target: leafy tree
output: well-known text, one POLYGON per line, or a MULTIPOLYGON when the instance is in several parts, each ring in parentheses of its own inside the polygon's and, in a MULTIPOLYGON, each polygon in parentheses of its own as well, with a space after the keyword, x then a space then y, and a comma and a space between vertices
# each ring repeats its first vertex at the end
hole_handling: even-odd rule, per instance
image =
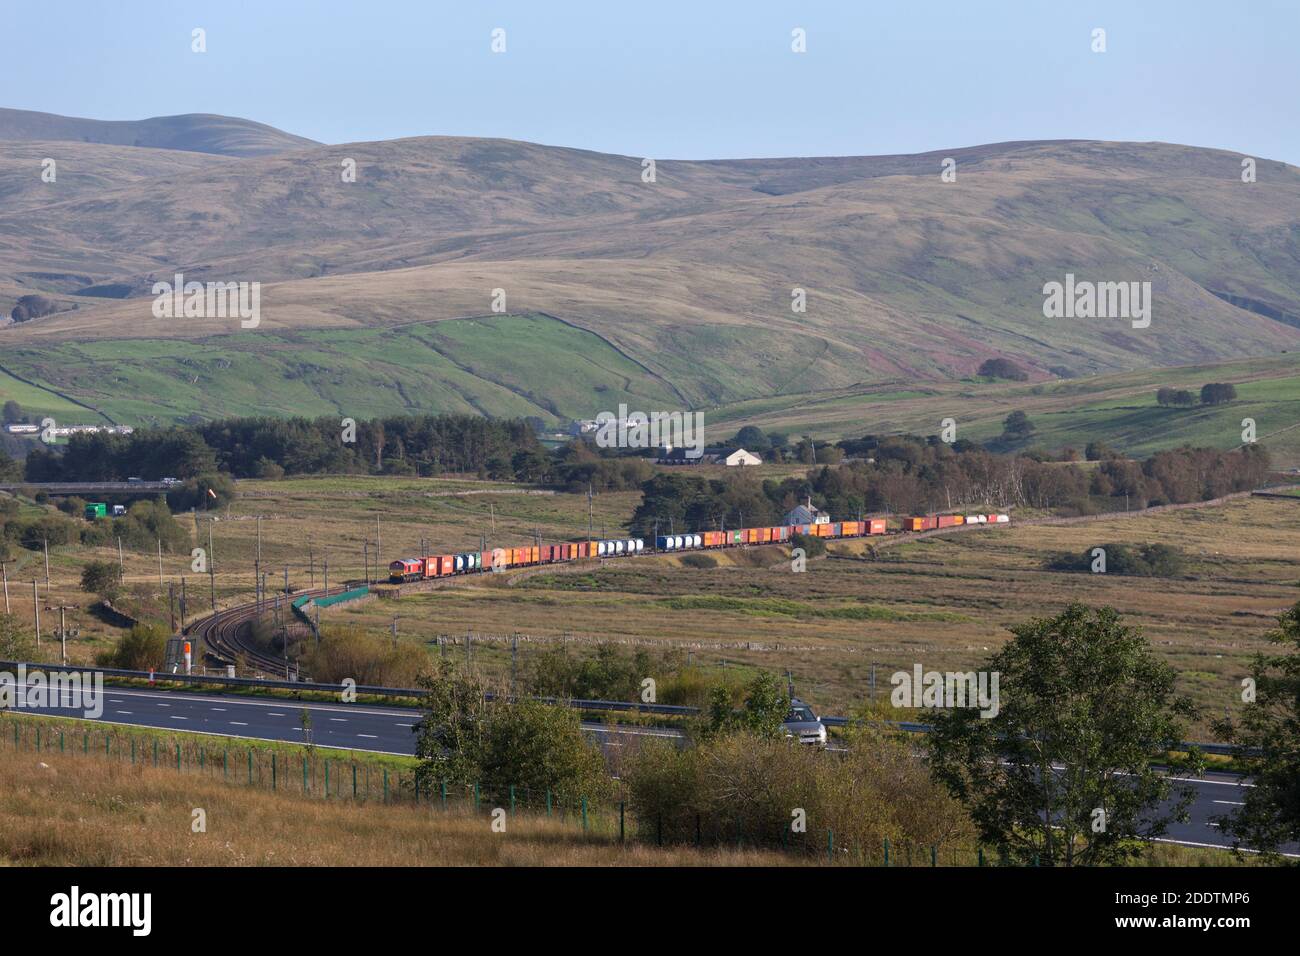
POLYGON ((3 404, 3 408, 0 412, 0 418, 2 418, 4 424, 14 424, 24 421, 23 411, 19 403, 13 400, 8 400, 3 404))
POLYGON ((1214 405, 1225 403, 1237 399, 1237 393, 1234 385, 1222 383, 1208 383, 1202 387, 1200 395, 1201 404, 1214 405))
POLYGON ((1005 358, 998 357, 989 359, 983 362, 977 371, 977 375, 995 378, 999 378, 1017 381, 1027 381, 1029 377, 1028 373, 1015 363, 1005 358))
POLYGON ((4 451, 0 449, 0 481, 17 481, 21 480, 23 476, 22 467, 4 451))
POLYGON ((84 592, 97 595, 110 602, 116 601, 120 594, 121 586, 120 568, 116 563, 104 561, 91 561, 82 570, 80 586, 84 592))
MULTIPOLYGON (((1191 702, 1174 694, 1174 671, 1154 656, 1138 630, 1124 625, 1113 608, 1092 609, 1076 602, 1055 618, 1034 619, 1012 629, 1015 637, 987 662, 985 670, 999 675, 997 714, 985 719, 977 709, 957 708, 938 714, 927 742, 932 775, 968 808, 983 843, 996 846, 1012 863, 1073 866, 1122 863, 1141 854, 1141 842, 1161 836, 1173 820, 1184 819, 1195 792, 1188 787, 1175 787, 1168 773, 1153 771, 1149 760, 1183 737, 1181 719, 1195 715, 1191 702), (1160 807, 1172 795, 1175 801, 1167 811, 1160 807)), ((1198 752, 1168 763, 1176 771, 1199 773, 1205 762, 1198 752)))
POLYGON ((425 700, 425 715, 415 729, 419 736, 415 753, 422 761, 417 771, 423 783, 478 783, 489 797, 503 798, 511 786, 536 793, 549 790, 563 800, 604 797, 610 788, 602 754, 583 734, 578 713, 572 709, 529 700, 513 703, 501 697, 489 700, 484 684, 445 661, 439 661, 435 674, 421 679, 420 685, 430 691, 425 700))
POLYGON ((1088 461, 1098 461, 1113 457, 1115 454, 1104 441, 1094 440, 1087 444, 1085 450, 1085 456, 1088 461))
POLYGON ((737 433, 732 443, 736 448, 743 448, 760 456, 769 450, 772 446, 771 441, 760 427, 752 425, 748 425, 741 428, 737 433))
POLYGON ((1018 440, 1026 438, 1035 432, 1036 428, 1024 412, 1018 410, 1011 413, 1005 418, 1003 423, 1004 437, 1014 440, 1018 440))
POLYGON ((710 738, 719 734, 745 732, 760 738, 775 739, 783 735, 783 723, 789 711, 790 701, 777 677, 769 672, 761 670, 745 688, 742 706, 738 709, 733 706, 733 699, 727 688, 717 687, 712 691, 703 736, 710 738))
POLYGON ((1272 863, 1282 862, 1279 847, 1300 840, 1300 602, 1278 617, 1278 627, 1266 634, 1269 641, 1280 649, 1276 654, 1257 654, 1251 665, 1251 679, 1254 685, 1254 699, 1246 704, 1240 721, 1225 720, 1216 724, 1216 730, 1224 741, 1257 751, 1258 756, 1239 755, 1255 786, 1243 789, 1243 806, 1217 821, 1234 842, 1234 849, 1244 845, 1263 852, 1272 863))

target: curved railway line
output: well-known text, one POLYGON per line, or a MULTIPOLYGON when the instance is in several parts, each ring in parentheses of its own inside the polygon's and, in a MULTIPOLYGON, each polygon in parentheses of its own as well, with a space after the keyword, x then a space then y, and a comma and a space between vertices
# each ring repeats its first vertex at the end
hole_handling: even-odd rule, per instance
MULTIPOLYGON (((297 673, 297 663, 270 654, 256 647, 251 638, 252 625, 261 613, 265 613, 267 605, 265 601, 260 605, 254 602, 225 609, 191 623, 183 629, 183 633, 193 639, 201 639, 205 653, 227 665, 245 663, 256 669, 288 679, 289 673, 297 673)), ((310 595, 314 598, 337 594, 356 586, 353 582, 336 586, 298 591, 285 597, 288 601, 310 595)))

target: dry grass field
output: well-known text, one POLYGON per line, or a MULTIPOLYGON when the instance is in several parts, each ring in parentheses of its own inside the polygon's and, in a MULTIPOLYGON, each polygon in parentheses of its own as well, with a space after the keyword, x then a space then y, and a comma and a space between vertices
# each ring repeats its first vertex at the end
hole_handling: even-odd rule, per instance
POLYGON ((584 834, 575 821, 521 813, 507 819, 505 833, 493 832, 491 816, 458 810, 320 799, 236 786, 200 776, 79 754, 18 752, 0 747, 0 865, 81 866, 680 866, 794 865, 811 861, 770 852, 730 849, 658 848, 638 843, 620 845, 606 834, 584 834), (194 809, 206 812, 206 832, 193 832, 194 809))
MULTIPOLYGON (((868 701, 874 663, 879 698, 887 695, 889 674, 917 663, 940 669, 973 667, 1009 637, 1008 627, 1076 600, 1115 606, 1180 673, 1182 688, 1201 704, 1208 720, 1239 702, 1239 681, 1277 614, 1300 598, 1300 512, 1291 500, 1252 498, 1212 507, 1058 524, 1015 524, 923 539, 836 543, 803 574, 794 574, 782 548, 715 551, 716 569, 686 568, 678 557, 659 556, 462 578, 430 590, 324 611, 322 620, 388 634, 396 616, 400 640, 422 643, 433 656, 443 635, 456 642, 442 652, 463 656, 465 632, 473 632, 473 665, 505 674, 512 635, 520 635, 520 672, 542 651, 564 642, 577 654, 603 640, 659 651, 702 666, 791 671, 801 693, 825 713, 846 714, 868 701), (1044 567, 1056 552, 1081 553, 1107 543, 1163 543, 1181 548, 1189 561, 1184 575, 1172 579, 1048 571, 1044 567)), ((223 606, 252 600, 258 515, 262 515, 262 558, 270 589, 282 584, 286 564, 291 588, 309 585, 308 550, 315 557, 317 585, 328 555, 331 584, 362 577, 365 542, 374 548, 376 517, 383 542, 381 567, 398 556, 419 555, 423 537, 432 553, 478 549, 482 533, 492 547, 528 543, 536 530, 544 542, 586 536, 587 497, 465 480, 339 478, 239 483, 240 495, 213 525, 218 603, 223 606)), ((27 551, 9 570, 14 613, 31 621, 31 578, 40 580, 42 608, 69 603, 82 636, 69 645, 72 660, 88 661, 121 633, 87 613, 91 598, 76 588, 81 566, 89 559, 114 560, 112 548, 91 553, 57 548, 51 555, 52 590, 46 592, 41 556, 27 551)), ((159 602, 157 556, 126 553, 127 580, 139 606, 166 613, 166 594, 159 602)), ((592 504, 595 533, 617 534, 639 497, 635 492, 599 495, 592 504)), ((208 611, 208 581, 188 572, 189 556, 164 556, 164 580, 187 578, 192 615, 208 611)), ((207 521, 200 515, 196 544, 206 545, 207 521)), ((43 610, 44 637, 48 641, 54 612, 43 610)))

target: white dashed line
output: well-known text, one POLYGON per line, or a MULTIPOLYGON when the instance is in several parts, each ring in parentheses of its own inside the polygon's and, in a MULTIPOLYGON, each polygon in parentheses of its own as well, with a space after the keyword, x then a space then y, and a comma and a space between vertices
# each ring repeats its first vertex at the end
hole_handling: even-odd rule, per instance
POLYGON ((247 723, 235 721, 230 721, 231 725, 238 726, 248 726, 247 723))
POLYGON ((373 739, 377 739, 377 735, 363 734, 356 735, 359 737, 373 739))

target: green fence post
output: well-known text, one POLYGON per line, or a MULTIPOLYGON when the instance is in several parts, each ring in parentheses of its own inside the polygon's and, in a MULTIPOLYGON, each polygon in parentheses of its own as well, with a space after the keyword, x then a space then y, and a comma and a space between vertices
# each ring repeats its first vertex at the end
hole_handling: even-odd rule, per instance
POLYGON ((619 840, 620 844, 625 843, 625 802, 620 800, 619 809, 619 840))
POLYGON ((131 742, 131 762, 133 766, 135 764, 136 756, 136 742, 134 737, 132 737, 131 742))
POLYGON ((105 735, 105 753, 106 757, 108 756, 110 751, 110 747, 111 737, 105 735))
POLYGON ((384 803, 388 803, 389 799, 389 780, 387 767, 383 769, 383 799, 384 803))
POLYGON ((828 829, 827 851, 828 857, 828 863, 833 861, 833 829, 828 829))
POLYGON ((330 795, 329 762, 328 757, 324 761, 324 794, 327 799, 330 795))
POLYGON ((546 813, 548 817, 551 816, 552 810, 552 796, 550 788, 546 789, 546 813))
POLYGON ((1039 857, 1036 853, 1033 858, 1033 866, 1038 868, 1039 864, 1039 857))
POLYGON ((357 768, 354 762, 352 765, 352 795, 354 799, 357 797, 357 785, 358 787, 357 768))
POLYGON ((307 759, 305 755, 304 755, 302 763, 303 789, 304 794, 309 792, 308 783, 308 776, 307 759))
POLYGON ((977 865, 981 867, 985 866, 984 852, 982 846, 979 846, 977 854, 977 865))
POLYGON ((253 781, 253 752, 251 748, 247 752, 247 759, 248 781, 249 785, 252 785, 253 781))
POLYGON ((36 749, 38 753, 41 749, 40 730, 39 724, 36 728, 36 749))
POLYGON ((88 753, 88 733, 83 733, 83 753, 88 753))
POLYGON ((153 743, 153 763, 156 768, 158 764, 158 742, 157 738, 154 738, 153 743))
POLYGON ((61 729, 60 734, 60 752, 63 753, 65 748, 65 736, 63 731, 61 729))
POLYGON ((181 747, 178 742, 176 745, 176 766, 179 773, 181 766, 181 747))
POLYGON ((271 755, 272 783, 273 792, 277 787, 277 764, 275 751, 273 751, 271 755))
POLYGON ((205 769, 205 749, 200 746, 199 753, 199 760, 200 768, 201 772, 205 769))
POLYGON ((228 771, 229 757, 228 748, 223 750, 223 778, 228 778, 228 771))
POLYGON ((582 799, 582 814, 583 830, 586 834, 588 827, 588 806, 587 799, 584 795, 582 799))
POLYGON ((14 725, 14 745, 16 751, 19 746, 19 728, 17 722, 14 725))
POLYGON ((446 781, 444 780, 440 782, 441 798, 442 806, 445 811, 447 808, 447 788, 446 781))
POLYGON ((420 801, 420 777, 418 771, 414 777, 414 785, 415 801, 418 807, 420 801))
POLYGON ((515 813, 516 806, 515 787, 512 783, 509 788, 510 808, 510 814, 512 817, 515 813))
POLYGON ((884 838, 884 866, 890 866, 890 842, 888 838, 884 838))

